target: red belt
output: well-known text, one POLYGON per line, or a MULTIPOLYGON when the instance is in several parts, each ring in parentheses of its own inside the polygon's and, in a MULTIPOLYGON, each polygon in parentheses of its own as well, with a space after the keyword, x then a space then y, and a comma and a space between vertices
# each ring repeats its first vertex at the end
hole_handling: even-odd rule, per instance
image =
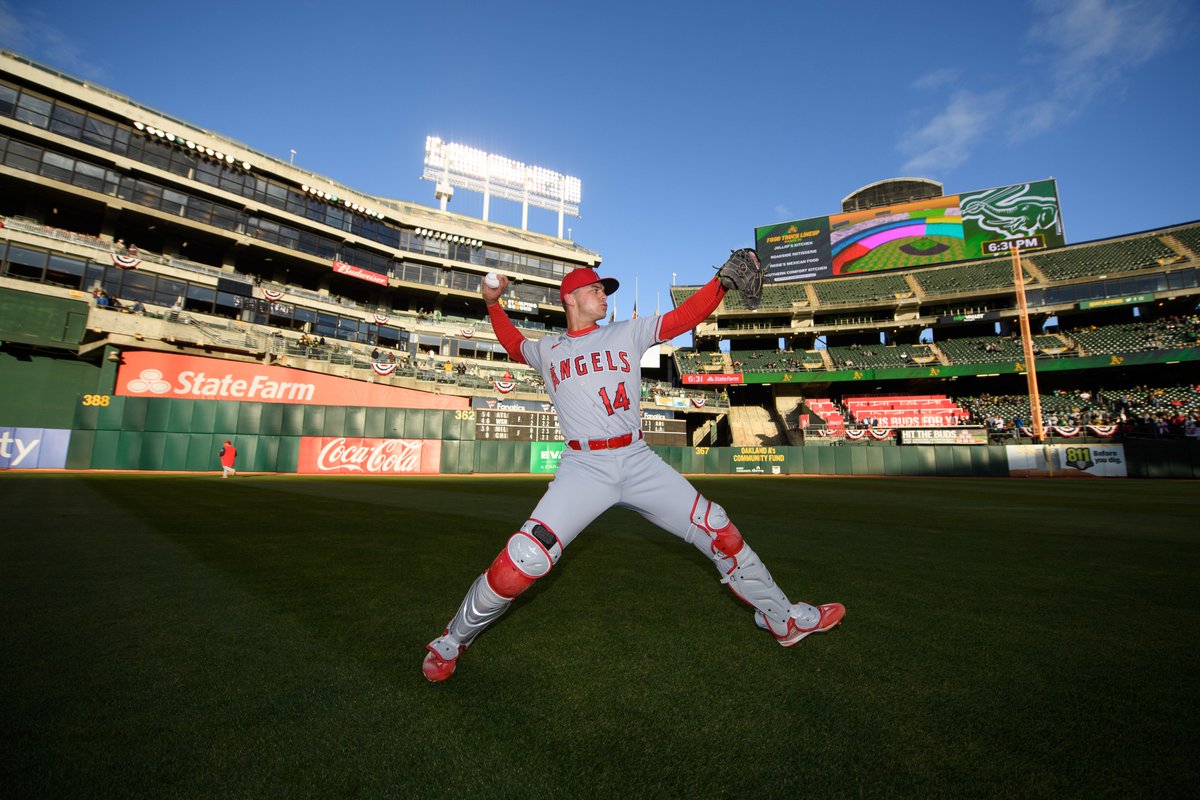
POLYGON ((565 443, 570 448, 576 450, 602 450, 623 448, 643 438, 643 433, 639 430, 636 434, 632 433, 606 439, 598 439, 582 442, 578 440, 570 440, 565 443))

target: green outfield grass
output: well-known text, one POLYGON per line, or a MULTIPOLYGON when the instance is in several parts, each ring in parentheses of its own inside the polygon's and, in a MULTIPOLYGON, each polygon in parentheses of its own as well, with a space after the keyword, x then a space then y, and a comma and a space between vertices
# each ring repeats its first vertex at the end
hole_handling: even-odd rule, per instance
POLYGON ((843 627, 785 650, 754 627, 749 609, 731 596, 703 556, 626 510, 609 511, 569 548, 561 562, 467 653, 450 682, 431 686, 418 670, 425 643, 441 631, 472 581, 531 510, 546 481, 534 478, 329 479, 288 476, 42 475, 0 474, 5 519, 0 538, 2 781, 9 796, 38 798, 655 797, 799 798, 805 797, 1193 797, 1198 789, 1200 578, 1200 493, 1195 482, 1058 480, 697 478, 696 486, 723 504, 782 585, 800 599, 845 602, 849 611, 843 627))

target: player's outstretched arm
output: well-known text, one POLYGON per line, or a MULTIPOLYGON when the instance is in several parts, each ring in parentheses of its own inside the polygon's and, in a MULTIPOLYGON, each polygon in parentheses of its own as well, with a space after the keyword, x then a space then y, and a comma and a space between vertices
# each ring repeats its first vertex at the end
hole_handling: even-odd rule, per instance
POLYGON ((660 341, 667 341, 691 330, 708 317, 717 307, 727 292, 721 284, 719 277, 715 277, 688 298, 676 308, 663 315, 660 327, 660 341))
POLYGON ((481 294, 484 300, 494 332, 511 359, 519 363, 527 363, 522 351, 522 346, 526 339, 513 324, 498 301, 509 284, 508 277, 500 274, 498 286, 490 287, 484 282, 481 289, 481 294))

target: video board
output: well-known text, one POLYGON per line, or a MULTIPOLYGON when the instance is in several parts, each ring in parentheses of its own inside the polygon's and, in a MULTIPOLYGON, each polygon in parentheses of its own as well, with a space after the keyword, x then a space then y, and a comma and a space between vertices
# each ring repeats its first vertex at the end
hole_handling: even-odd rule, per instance
POLYGON ((795 282, 994 257, 1008 252, 1017 243, 1023 250, 1064 245, 1056 182, 1050 179, 888 206, 757 227, 755 231, 756 248, 768 283, 795 282))

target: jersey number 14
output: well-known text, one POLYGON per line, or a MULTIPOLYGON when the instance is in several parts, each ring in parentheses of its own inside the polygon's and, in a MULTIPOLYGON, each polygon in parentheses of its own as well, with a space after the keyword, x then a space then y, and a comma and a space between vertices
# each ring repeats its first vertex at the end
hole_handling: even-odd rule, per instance
POLYGON ((618 387, 614 398, 610 400, 606 386, 599 389, 599 395, 609 416, 613 415, 616 409, 620 409, 628 411, 630 407, 630 402, 626 390, 624 382, 621 382, 618 387))

